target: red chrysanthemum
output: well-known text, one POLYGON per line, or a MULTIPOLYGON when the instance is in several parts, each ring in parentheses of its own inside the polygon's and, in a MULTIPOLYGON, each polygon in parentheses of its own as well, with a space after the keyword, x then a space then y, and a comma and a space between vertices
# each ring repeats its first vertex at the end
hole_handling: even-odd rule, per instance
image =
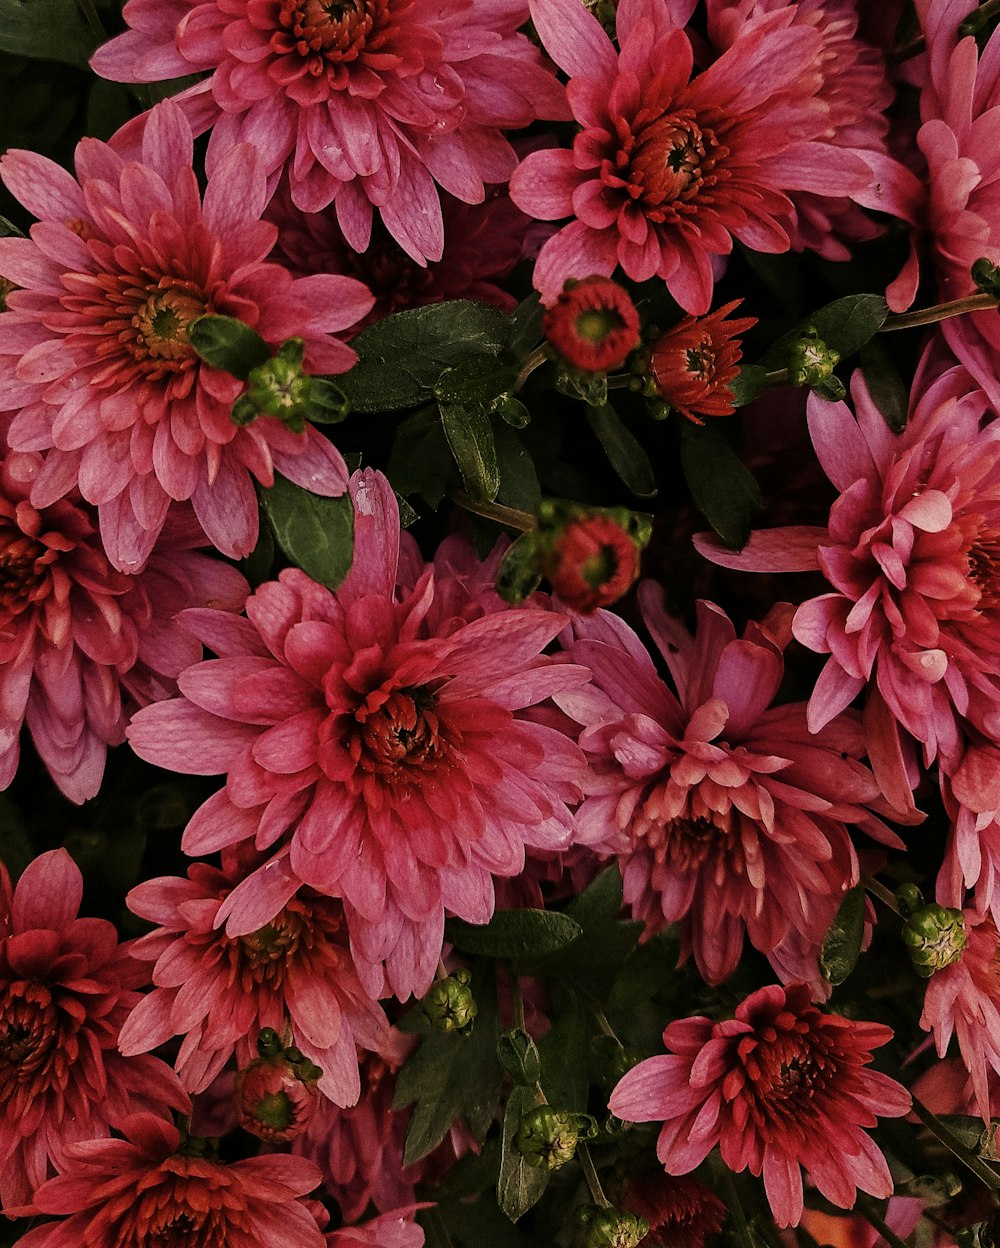
POLYGON ((259 219, 268 197, 261 155, 248 144, 232 148, 209 180, 202 201, 192 163, 192 130, 177 105, 166 100, 146 116, 141 135, 82 141, 75 152, 78 182, 51 161, 28 151, 7 152, 0 165, 7 188, 40 219, 30 239, 0 238, 0 271, 24 288, 10 293, 0 324, 0 409, 19 409, 7 436, 12 449, 43 452, 46 463, 31 485, 31 503, 45 508, 75 488, 99 509, 101 535, 111 563, 131 573, 143 566, 159 534, 171 501, 189 499, 211 542, 229 557, 245 556, 256 544, 259 514, 253 479, 269 487, 275 470, 315 493, 336 496, 346 490, 347 474, 341 455, 313 428, 297 435, 271 416, 237 428, 229 414, 243 382, 200 361, 187 338, 187 326, 205 313, 231 316, 251 324, 273 348, 292 335, 305 339, 305 365, 313 373, 343 373, 357 357, 329 332, 352 325, 372 307, 372 294, 354 279, 324 274, 296 281, 277 264, 265 262, 277 230, 259 219))
POLYGON ((326 1241, 308 1204, 301 1199, 320 1181, 315 1167, 303 1158, 271 1153, 226 1165, 206 1155, 198 1141, 185 1142, 172 1124, 145 1114, 134 1114, 121 1124, 124 1140, 90 1141, 69 1147, 60 1175, 42 1185, 30 1206, 13 1211, 18 1215, 59 1214, 63 1220, 38 1226, 16 1241, 19 1248, 146 1248, 156 1245, 182 1245, 186 1248, 324 1248, 326 1241))
POLYGON ((291 1043, 323 1070, 318 1089, 340 1105, 355 1104, 360 1092, 356 1046, 378 1049, 385 1041, 388 1027, 382 1011, 362 990, 350 955, 340 902, 305 889, 299 890, 264 926, 237 937, 230 937, 216 920, 226 899, 260 859, 249 865, 233 851, 224 851, 222 870, 198 862, 189 867, 187 879, 167 877, 146 881, 129 892, 128 905, 138 915, 160 926, 133 944, 134 956, 156 962, 152 974, 155 987, 137 1006, 122 1029, 119 1047, 127 1054, 149 1051, 176 1034, 185 1036, 175 1064, 183 1083, 192 1093, 205 1090, 234 1053, 243 1067, 255 1057, 257 1035, 265 1027, 281 1034, 290 1027, 291 1043))
POLYGON ((704 425, 703 416, 717 417, 730 415, 733 410, 733 395, 730 388, 739 371, 741 345, 738 336, 744 334, 757 323, 755 318, 724 319, 740 305, 741 300, 734 300, 705 317, 686 317, 660 337, 652 349, 650 369, 659 391, 666 402, 696 424, 704 425))
POLYGON ((723 1161, 732 1171, 763 1175, 768 1200, 779 1226, 797 1225, 803 1210, 802 1172, 803 1168, 822 1194, 839 1207, 852 1208, 858 1188, 880 1198, 890 1196, 894 1188, 884 1157, 865 1130, 876 1125, 878 1116, 897 1117, 908 1113, 912 1101, 904 1088, 882 1073, 868 1069, 873 1050, 887 1043, 894 1035, 888 1027, 823 1013, 810 1003, 808 986, 799 983, 785 988, 770 985, 748 996, 736 1010, 734 1019, 714 1023, 703 1016, 670 1023, 662 1037, 669 1054, 646 1059, 626 1074, 608 1101, 611 1112, 627 1122, 663 1121, 656 1154, 669 1174, 689 1174, 718 1143, 723 1161))
POLYGON ((43 854, 28 865, 13 891, 7 870, 0 862, 0 1207, 22 1205, 56 1168, 63 1168, 75 1142, 108 1134, 136 1110, 191 1110, 186 1096, 169 1066, 153 1057, 123 1058, 117 1050, 118 1031, 148 978, 145 969, 118 941, 113 925, 103 920, 77 917, 82 895, 82 875, 64 849, 43 854))
POLYGON ((640 341, 640 320, 632 299, 625 289, 607 277, 593 276, 569 283, 546 313, 542 325, 543 334, 567 364, 573 368, 588 372, 604 372, 621 367, 640 341))
POLYGON ((423 569, 414 588, 396 593, 397 572, 405 585, 415 568, 410 543, 401 562, 397 506, 387 480, 368 471, 351 481, 356 511, 354 558, 350 574, 334 594, 294 568, 256 590, 241 622, 211 611, 186 612, 182 620, 221 657, 183 672, 179 682, 183 697, 138 712, 128 736, 140 756, 186 773, 227 775, 226 787, 202 805, 185 832, 184 849, 195 854, 252 839, 275 855, 228 895, 216 918, 232 936, 247 935, 271 921, 301 884, 343 899, 355 963, 370 995, 385 994, 384 965, 391 991, 402 997, 428 989, 441 951, 445 910, 474 923, 487 922, 494 907, 493 875, 514 876, 523 866, 525 845, 562 850, 573 838, 573 821, 566 804, 577 799, 584 760, 569 738, 522 713, 557 691, 579 685, 588 674, 541 653, 566 623, 566 616, 542 604, 501 610, 485 615, 477 595, 442 575, 440 607, 432 609, 439 586, 436 566, 423 569))

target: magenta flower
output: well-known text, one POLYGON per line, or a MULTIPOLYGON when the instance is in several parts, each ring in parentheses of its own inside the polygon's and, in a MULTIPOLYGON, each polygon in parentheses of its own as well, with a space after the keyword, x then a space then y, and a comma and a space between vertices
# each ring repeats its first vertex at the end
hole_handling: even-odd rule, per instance
POLYGON ((223 903, 252 867, 233 851, 225 851, 221 870, 199 862, 189 867, 187 879, 167 877, 145 881, 128 894, 129 909, 160 926, 134 943, 134 956, 156 962, 152 974, 155 989, 142 999, 122 1029, 119 1046, 126 1055, 151 1050, 175 1035, 185 1036, 175 1064, 183 1084, 192 1093, 205 1090, 234 1053, 241 1068, 256 1058, 256 1039, 263 1027, 282 1034, 288 1024, 293 1045, 324 1071, 317 1087, 339 1105, 354 1105, 360 1093, 357 1046, 376 1050, 386 1043, 388 1025, 381 1009, 363 991, 352 963, 340 903, 303 888, 265 926, 237 937, 229 937, 216 920, 223 903))
MULTIPOLYGON (((395 595, 399 551, 398 510, 386 479, 368 471, 351 482, 357 517, 353 568, 335 594, 293 568, 259 589, 247 603, 248 620, 235 622, 217 611, 188 612, 182 619, 221 657, 182 673, 181 698, 142 710, 132 721, 128 737, 139 756, 183 772, 227 775, 227 785, 200 808, 186 830, 183 848, 194 855, 254 838, 259 851, 276 847, 274 857, 229 894, 216 918, 234 938, 268 924, 301 884, 343 899, 354 959, 369 995, 384 996, 383 963, 391 991, 402 997, 428 989, 441 951, 445 910, 477 924, 488 921, 494 905, 493 876, 515 876, 523 866, 525 845, 562 850, 574 835, 567 803, 578 799, 583 757, 565 735, 520 713, 589 675, 541 654, 566 623, 565 616, 542 605, 484 613, 477 595, 428 566, 413 589, 395 595)), ((403 582, 415 568, 409 541, 401 565, 403 582)))
POLYGON ((954 367, 929 381, 925 371, 915 382, 911 417, 902 435, 892 435, 858 373, 852 387, 857 421, 845 405, 810 397, 809 428, 818 458, 840 495, 832 507, 827 529, 798 526, 756 532, 740 553, 728 552, 710 538, 695 539, 701 552, 720 565, 759 571, 822 570, 833 591, 803 603, 794 615, 793 632, 811 650, 830 655, 809 700, 809 729, 817 732, 867 687, 868 749, 886 796, 901 810, 910 802, 910 782, 899 727, 922 744, 925 763, 938 758, 948 773, 959 763, 964 719, 991 740, 1000 725, 1000 650, 997 645, 1000 553, 1000 421, 983 419, 987 401, 963 369, 954 367))
POLYGON ((610 1096, 610 1112, 629 1122, 663 1121, 656 1152, 668 1174, 683 1175, 695 1169, 718 1143, 723 1162, 731 1171, 763 1175, 768 1201, 779 1226, 796 1225, 803 1214, 802 1169, 826 1198, 841 1208, 853 1208, 858 1188, 880 1198, 891 1196, 893 1184, 883 1155, 864 1129, 876 1126, 877 1117, 898 1117, 910 1111, 911 1097, 902 1086, 882 1073, 868 1069, 873 1050, 887 1043, 894 1033, 887 1027, 822 1012, 810 1003, 806 984, 764 987, 743 1000, 732 1019, 718 1022, 699 1016, 670 1023, 662 1035, 669 1054, 646 1059, 627 1073, 610 1096))
POLYGON ((318 1173, 306 1159, 273 1153, 226 1164, 182 1146, 180 1132, 170 1123, 140 1112, 122 1123, 123 1140, 92 1141, 70 1146, 61 1173, 37 1190, 32 1205, 9 1211, 16 1216, 43 1214, 61 1215, 62 1220, 38 1226, 17 1240, 18 1248, 142 1248, 148 1245, 183 1243, 186 1248, 325 1248, 326 1241, 304 1196, 318 1183, 318 1173))
POLYGON ((437 184, 465 203, 482 202, 486 183, 506 183, 517 160, 502 131, 526 126, 539 117, 565 117, 564 92, 527 38, 517 32, 528 16, 526 5, 498 0, 359 0, 333 6, 301 0, 130 0, 124 14, 131 29, 97 51, 91 63, 98 73, 121 82, 157 81, 210 71, 210 77, 176 97, 198 133, 213 127, 206 160, 213 174, 236 143, 249 143, 258 151, 271 186, 286 168, 295 204, 315 213, 333 202, 346 240, 359 253, 369 247, 374 207, 391 235, 417 263, 442 259, 443 231, 437 184))
POLYGON ((26 1203, 55 1168, 64 1168, 75 1142, 108 1135, 136 1110, 150 1110, 166 1117, 172 1107, 188 1113, 191 1105, 172 1070, 153 1057, 122 1058, 116 1047, 120 1028, 147 979, 145 970, 118 941, 113 925, 101 919, 77 918, 82 895, 82 875, 64 849, 41 854, 25 869, 14 890, 5 867, 0 863, 0 1200, 3 1209, 26 1203))
POLYGON ((107 747, 122 742, 129 709, 176 693, 176 675, 202 656, 200 644, 172 627, 173 615, 189 606, 207 606, 239 612, 249 589, 237 570, 194 549, 207 541, 193 517, 177 508, 166 521, 158 544, 141 574, 129 577, 111 567, 100 541, 92 508, 66 497, 40 510, 27 499, 41 466, 41 456, 9 454, 0 459, 0 563, 4 580, 0 616, 0 788, 11 784, 18 766, 20 729, 26 723, 39 754, 62 793, 79 804, 97 793, 103 777, 107 747))
POLYGON ((848 195, 863 190, 873 178, 867 164, 850 150, 825 141, 831 114, 822 97, 821 34, 809 25, 795 22, 792 8, 743 20, 733 44, 706 70, 691 80, 693 56, 689 40, 660 0, 623 0, 616 11, 620 57, 602 27, 578 0, 532 0, 532 18, 547 50, 570 77, 568 98, 581 128, 571 150, 549 149, 529 154, 511 179, 511 199, 537 220, 573 219, 541 248, 533 279, 546 304, 556 299, 568 278, 612 274, 617 264, 636 282, 659 276, 686 312, 699 315, 709 311, 713 286, 712 258, 730 253, 734 237, 756 251, 787 251, 792 208, 787 191, 812 191, 822 195, 848 195))
POLYGON ((640 640, 624 622, 607 613, 574 622, 570 658, 593 669, 593 684, 555 697, 559 705, 584 728, 580 741, 592 764, 586 799, 578 814, 579 839, 601 852, 619 856, 627 904, 653 930, 680 921, 684 948, 693 952, 699 971, 712 984, 725 979, 738 964, 745 935, 783 975, 787 964, 802 976, 803 945, 811 948, 816 992, 822 991, 814 959, 844 892, 857 881, 858 862, 845 825, 852 822, 884 841, 899 842, 868 808, 884 809, 872 774, 858 761, 864 751, 861 726, 854 718, 842 717, 814 736, 806 727, 804 704, 771 706, 783 676, 782 649, 764 627, 750 624, 741 640, 720 608, 700 602, 696 638, 664 612, 657 587, 648 581, 639 586, 641 611, 675 683, 676 694, 662 681, 640 640))
POLYGON ((190 500, 211 542, 231 558, 249 554, 257 539, 258 508, 252 480, 271 485, 274 469, 315 493, 336 496, 346 489, 347 474, 340 454, 314 429, 296 435, 270 416, 238 428, 230 418, 231 404, 244 387, 236 378, 201 363, 187 339, 187 325, 204 313, 231 315, 252 325, 273 347, 294 334, 306 340, 306 368, 315 373, 342 373, 357 357, 329 332, 353 324, 371 308, 372 295, 356 280, 326 275, 296 281, 280 266, 265 262, 277 232, 259 219, 267 199, 265 172, 258 151, 247 145, 232 147, 209 180, 202 204, 192 166, 192 129, 177 106, 168 100, 148 114, 138 150, 130 151, 135 133, 108 144, 85 138, 75 152, 78 181, 47 159, 26 151, 7 152, 0 165, 7 188, 40 219, 30 239, 0 238, 0 272, 25 289, 10 293, 0 327, 0 409, 19 409, 7 436, 12 449, 44 452, 45 465, 30 488, 32 505, 45 508, 77 487, 86 500, 98 506, 102 539, 114 567, 133 573, 143 566, 159 535, 171 500, 190 500))

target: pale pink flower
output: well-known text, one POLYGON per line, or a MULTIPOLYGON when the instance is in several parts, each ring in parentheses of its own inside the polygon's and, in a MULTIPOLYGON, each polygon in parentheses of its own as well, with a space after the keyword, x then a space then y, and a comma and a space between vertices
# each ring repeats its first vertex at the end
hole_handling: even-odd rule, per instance
POLYGON ((373 304, 369 291, 353 279, 326 274, 299 280, 265 258, 273 247, 276 227, 259 221, 268 193, 259 152, 245 143, 231 147, 210 178, 202 201, 192 163, 192 129, 177 105, 167 100, 147 115, 142 132, 109 143, 84 138, 75 151, 78 181, 50 161, 29 151, 8 151, 0 164, 7 189, 39 218, 30 239, 0 238, 0 271, 24 289, 11 292, 0 325, 0 409, 19 409, 7 436, 12 449, 44 452, 45 464, 31 486, 31 504, 45 508, 77 487, 86 500, 98 506, 102 539, 113 566, 132 573, 146 563, 172 500, 190 500, 211 542, 231 558, 249 554, 257 539, 258 508, 253 479, 270 486, 274 470, 315 493, 336 496, 346 490, 347 474, 341 455, 314 428, 296 435, 271 416, 242 427, 233 424, 229 408, 244 386, 237 378, 201 363, 187 339, 187 325, 205 313, 231 316, 251 324, 273 348, 294 334, 305 339, 307 371, 338 374, 351 366, 356 355, 329 332, 353 325, 373 304))
POLYGON ((579 840, 604 853, 616 853, 622 868, 625 901, 651 931, 679 921, 684 949, 692 951, 702 976, 718 984, 738 965, 745 937, 770 959, 780 975, 791 969, 799 976, 812 949, 816 993, 820 992, 814 957, 846 890, 858 881, 858 861, 845 824, 852 823, 893 844, 900 843, 868 808, 885 809, 872 774, 858 761, 865 750, 861 725, 855 717, 841 716, 814 735, 806 727, 805 704, 772 705, 784 675, 782 648, 765 628, 751 623, 741 639, 726 615, 714 604, 699 602, 696 638, 664 611, 658 587, 647 581, 638 590, 643 617, 672 676, 676 693, 662 680, 641 641, 624 622, 606 612, 574 623, 569 658, 592 669, 593 684, 555 696, 559 705, 584 728, 580 741, 592 764, 586 799, 578 814, 579 840))
POLYGON ((6 868, 0 863, 0 1095, 0 1207, 23 1205, 56 1168, 64 1168, 74 1143, 109 1134, 137 1110, 152 1110, 165 1117, 173 1109, 189 1112, 189 1101, 171 1069, 154 1057, 123 1058, 116 1048, 119 1030, 147 980, 146 970, 118 940, 113 925, 101 919, 77 918, 83 890, 81 873, 64 849, 38 856, 25 870, 13 890, 6 868))
POLYGON ((391 235, 419 263, 442 258, 443 228, 437 184, 465 203, 483 202, 486 183, 506 183, 517 160, 502 131, 524 127, 539 117, 566 117, 563 90, 528 39, 517 31, 529 16, 522 0, 357 0, 335 6, 301 0, 130 0, 123 14, 131 29, 97 51, 91 63, 98 73, 121 82, 156 81, 208 71, 210 76, 177 96, 198 134, 212 127, 207 154, 207 168, 214 173, 235 143, 250 143, 260 154, 264 172, 274 182, 285 168, 295 204, 315 213, 333 202, 346 240, 359 253, 369 247, 374 207, 391 235))
POLYGON ((887 797, 902 810, 910 800, 911 779, 900 729, 922 744, 926 764, 938 757, 947 772, 959 764, 964 719, 992 741, 1000 735, 1000 647, 997 643, 1000 600, 1000 421, 986 418, 986 398, 962 368, 953 368, 930 380, 924 372, 915 382, 909 422, 901 435, 891 433, 858 372, 852 386, 856 420, 846 405, 810 396, 809 426, 817 457, 840 495, 832 507, 827 528, 796 526, 755 532, 741 552, 731 552, 707 536, 695 540, 700 551, 721 566, 768 572, 821 569, 833 591, 799 605, 792 625, 796 638, 812 650, 830 655, 809 700, 808 726, 817 732, 865 689, 869 752, 887 797))
POLYGON ((961 1058, 971 1078, 976 1110, 988 1122, 991 1110, 990 1070, 1000 1075, 1000 937, 992 916, 965 910, 964 915, 967 943, 958 960, 934 972, 927 983, 920 1025, 933 1034, 938 1056, 944 1057, 953 1034, 957 1039, 961 1058))
POLYGON ((315 1167, 302 1158, 272 1153, 227 1164, 184 1148, 176 1126, 141 1112, 130 1117, 120 1126, 125 1138, 71 1145, 60 1174, 36 1191, 32 1205, 11 1211, 18 1216, 44 1214, 61 1215, 61 1220, 40 1225, 17 1240, 18 1248, 143 1248, 150 1245, 181 1243, 187 1248, 324 1248, 326 1242, 310 1206, 303 1199, 319 1181, 315 1167))
POLYGON ((414 1206, 390 1211, 355 1226, 346 1227, 327 1233, 326 1240, 327 1248, 423 1248, 425 1241, 423 1229, 413 1220, 414 1206))
POLYGON ((910 1111, 911 1098, 904 1088, 884 1074, 868 1069, 873 1051, 893 1039, 890 1027, 823 1013, 810 1003, 807 985, 767 986, 750 995, 737 1007, 734 1018, 715 1023, 703 1016, 670 1023, 662 1035, 669 1054, 645 1059, 624 1076, 608 1102, 612 1113, 628 1122, 664 1121, 657 1141, 657 1156, 669 1174, 682 1175, 694 1170, 718 1143, 723 1163, 732 1171, 763 1175, 768 1201, 779 1226, 797 1225, 803 1214, 803 1169, 823 1195, 838 1207, 853 1208, 858 1188, 880 1198, 891 1196, 894 1187, 883 1155, 866 1131, 881 1117, 898 1117, 910 1111))
POLYGON ((936 882, 936 900, 945 906, 962 907, 967 890, 972 890, 976 911, 990 911, 995 923, 1000 923, 1000 748, 994 743, 967 731, 960 762, 950 775, 941 773, 939 777, 945 808, 951 820, 951 828, 942 866, 936 882))
POLYGON ((188 511, 176 507, 164 525, 158 544, 142 572, 130 577, 111 567, 98 536, 95 511, 78 499, 63 498, 39 509, 28 498, 41 466, 40 455, 7 453, 0 458, 0 631, 0 789, 12 783, 18 765, 20 729, 26 723, 38 753, 61 791, 78 804, 95 795, 101 784, 108 746, 122 742, 128 714, 136 706, 175 694, 177 673, 202 657, 200 644, 172 627, 174 614, 193 605, 239 612, 249 591, 244 578, 233 568, 196 550, 208 541, 188 511))
POLYGON ((231 936, 246 935, 269 922, 301 884, 343 899, 354 961, 370 995, 384 995, 383 964, 391 991, 402 998, 428 989, 441 951, 445 911, 484 924, 494 911, 493 876, 515 876, 523 867, 525 845, 560 851, 573 840, 573 822, 566 805, 578 799, 584 759, 571 740, 525 713, 551 695, 582 683, 589 673, 541 654, 567 622, 565 616, 542 604, 484 612, 477 589, 470 593, 444 579, 445 600, 436 609, 437 567, 428 565, 413 588, 396 593, 397 571, 405 585, 416 570, 412 542, 400 544, 397 505, 386 479, 369 471, 352 479, 356 512, 354 562, 346 580, 334 594, 294 568, 259 589, 247 602, 247 620, 234 621, 217 611, 188 611, 181 620, 220 657, 181 674, 181 698, 142 710, 132 721, 128 737, 139 756, 182 772, 227 775, 227 784, 198 810, 183 836, 186 853, 202 853, 254 838, 258 849, 275 855, 229 895, 216 916, 231 936))
POLYGON ((159 926, 133 944, 133 956, 156 962, 151 975, 155 988, 135 1008, 122 1030, 119 1045, 124 1054, 150 1051, 176 1034, 184 1037, 175 1064, 184 1086, 193 1093, 205 1090, 234 1054, 241 1068, 257 1057, 256 1042, 260 1030, 271 1027, 281 1036, 290 1027, 290 1043, 323 1070, 318 1091, 342 1106, 356 1103, 360 1090, 356 1046, 377 1049, 386 1042, 388 1025, 381 1008, 363 991, 352 963, 340 902, 301 888, 265 926, 238 937, 229 937, 215 919, 226 898, 260 861, 227 849, 220 869, 198 862, 188 868, 187 878, 164 877, 146 881, 130 891, 126 902, 134 913, 159 926))
POLYGON ((618 264, 636 282, 660 276, 683 309, 696 316, 709 311, 713 286, 713 258, 730 253, 735 238, 756 251, 786 252, 793 209, 788 193, 799 190, 838 196, 859 193, 873 180, 869 166, 850 150, 827 141, 831 107, 823 100, 822 35, 788 9, 754 16, 741 23, 731 46, 709 67, 691 80, 692 48, 669 6, 657 0, 623 0, 617 10, 618 53, 604 29, 578 0, 531 0, 532 19, 546 49, 570 78, 568 98, 581 128, 571 149, 549 149, 529 154, 511 179, 511 197, 524 211, 541 220, 573 219, 541 248, 533 279, 546 304, 554 301, 569 278, 611 274, 618 264))

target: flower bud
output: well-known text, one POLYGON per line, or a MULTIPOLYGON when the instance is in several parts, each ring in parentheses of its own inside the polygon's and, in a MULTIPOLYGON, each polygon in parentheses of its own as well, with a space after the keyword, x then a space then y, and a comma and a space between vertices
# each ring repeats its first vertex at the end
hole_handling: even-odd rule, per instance
POLYGON ((986 257, 981 257, 974 262, 971 268, 971 279, 980 291, 988 294, 995 298, 1000 298, 1000 268, 986 257))
MULTIPOLYGON (((647 388, 695 424, 704 425, 703 416, 718 417, 730 415, 734 408, 733 395, 730 388, 738 373, 741 356, 741 341, 739 337, 756 324, 756 318, 725 319, 742 301, 736 300, 704 317, 686 316, 659 338, 653 346, 650 358, 651 386, 647 388)), ((654 419, 662 418, 654 412, 654 419)))
POLYGON ((909 950, 910 956, 916 970, 921 977, 928 978, 934 973, 960 960, 968 940, 963 911, 931 903, 920 908, 909 917, 902 931, 902 937, 909 950))
POLYGON ((556 1170, 572 1159, 580 1138, 590 1138, 596 1131, 596 1124, 588 1115, 557 1111, 547 1105, 542 1105, 528 1112, 522 1119, 514 1140, 514 1146, 532 1167, 556 1170))
POLYGON ((542 332, 567 365, 584 372, 605 372, 621 367, 640 340, 639 316, 628 292, 611 278, 592 276, 576 282, 569 283, 543 319, 542 332))
POLYGON ((435 982, 425 997, 422 1006, 424 1015, 431 1024, 444 1031, 462 1031, 470 1028, 479 1010, 470 987, 471 973, 463 967, 454 974, 435 982))
POLYGON ((839 352, 828 347, 819 337, 815 327, 810 327, 796 342, 790 349, 788 360, 789 382, 794 385, 801 386, 818 387, 832 376, 834 368, 841 358, 839 352))
POLYGON ((612 1207, 602 1208, 591 1206, 582 1211, 581 1220, 586 1227, 583 1239, 584 1248, 635 1248, 648 1234, 650 1227, 648 1220, 640 1215, 612 1207))
POLYGON ((292 1139, 304 1130, 314 1113, 318 1097, 317 1084, 322 1075, 321 1069, 302 1055, 296 1047, 283 1047, 281 1039, 275 1029, 265 1028, 258 1034, 257 1047, 260 1056, 236 1075, 236 1087, 240 1125, 250 1133, 270 1142, 282 1142, 292 1139))
POLYGON ((904 883, 896 889, 895 898, 900 914, 904 919, 908 919, 926 904, 922 891, 914 883, 904 883))
POLYGON ((539 569, 548 579, 554 591, 565 605, 585 615, 617 601, 632 587, 639 573, 641 547, 648 541, 648 529, 644 530, 639 519, 624 509, 598 511, 548 500, 539 508, 536 544, 539 569))
POLYGON ((305 428, 306 416, 311 408, 311 379, 304 373, 302 365, 304 345, 301 339, 288 339, 275 355, 250 371, 247 381, 247 391, 233 407, 233 419, 238 423, 247 423, 257 416, 270 415, 281 420, 294 432, 302 432, 305 428))

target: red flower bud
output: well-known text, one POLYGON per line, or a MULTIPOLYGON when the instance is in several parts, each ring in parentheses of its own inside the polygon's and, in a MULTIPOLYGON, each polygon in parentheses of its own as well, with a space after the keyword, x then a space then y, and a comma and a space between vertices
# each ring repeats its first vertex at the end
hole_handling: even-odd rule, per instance
POLYGON ((543 560, 543 570, 556 594, 565 605, 583 614, 589 614, 618 600, 632 587, 639 573, 640 556, 638 544, 625 529, 609 516, 599 514, 572 518, 555 538, 543 560))
POLYGON ((742 335, 756 323, 756 318, 743 318, 726 322, 724 318, 739 306, 740 300, 735 300, 704 317, 686 316, 659 339, 652 350, 650 367, 657 389, 670 406, 698 425, 705 423, 700 416, 726 416, 733 412, 733 396, 730 386, 738 373, 742 346, 737 335, 742 335))
POLYGON ((640 324, 638 313, 627 291, 609 278, 593 276, 568 285, 546 314, 542 326, 545 337, 570 367, 587 372, 604 372, 621 367, 630 353, 639 344, 640 324))
POLYGON ((245 1130, 267 1141, 280 1142, 292 1139, 303 1131, 314 1113, 318 1096, 315 1077, 320 1073, 310 1063, 304 1070, 282 1057, 258 1058, 238 1073, 236 1083, 240 1124, 245 1130))

